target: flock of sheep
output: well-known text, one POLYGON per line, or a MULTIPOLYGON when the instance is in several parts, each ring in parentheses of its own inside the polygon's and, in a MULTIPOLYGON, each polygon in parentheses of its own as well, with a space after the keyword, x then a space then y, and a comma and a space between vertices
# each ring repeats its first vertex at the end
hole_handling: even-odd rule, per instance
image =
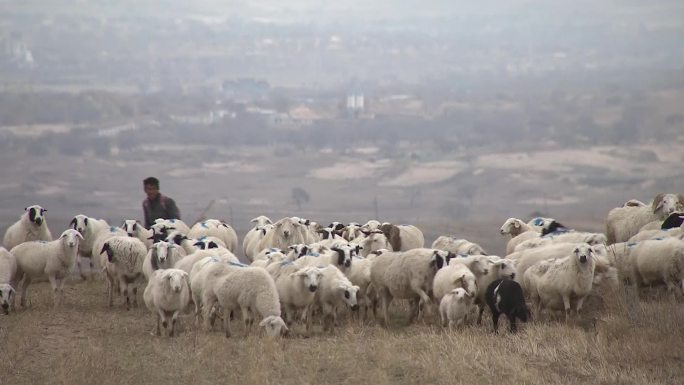
POLYGON ((153 333, 161 336, 162 326, 171 337, 176 334, 180 314, 193 313, 198 327, 213 330, 216 319, 221 319, 226 337, 231 336, 231 320, 240 314, 248 333, 256 320, 269 336, 277 336, 295 327, 309 335, 315 322, 329 332, 350 317, 376 321, 387 327, 391 321, 387 310, 394 299, 409 301, 410 321, 436 313, 442 326, 453 328, 466 323, 476 314, 478 325, 488 306, 496 332, 500 314, 507 315, 511 332, 516 330, 516 320, 528 321, 531 304, 537 318, 545 311, 563 311, 567 322, 573 311, 578 315, 587 296, 602 285, 664 285, 676 295, 684 295, 684 195, 659 193, 648 205, 633 199, 607 213, 606 234, 570 230, 551 218, 535 218, 528 222, 513 218, 506 219, 499 232, 509 237, 505 257, 492 256, 472 241, 440 235, 430 247, 425 249, 423 233, 415 226, 369 221, 365 224, 332 222, 327 228, 303 218, 285 217, 274 223, 263 215, 252 220, 254 227, 246 233, 241 246, 250 264, 242 264, 234 253, 239 246, 237 234, 230 225, 214 218, 189 226, 179 220, 159 220, 148 230, 134 220, 126 220, 121 227, 112 226, 105 221, 77 214, 57 240, 53 240, 46 221, 46 209, 36 205, 28 207, 18 221, 7 229, 0 252, 0 296, 5 314, 15 307, 15 288, 20 296, 20 306, 26 307, 30 283, 48 279, 53 290, 55 307, 62 301, 64 281, 76 267, 85 280, 94 272, 102 272, 108 287, 108 305, 113 306, 117 292, 127 308, 138 303, 138 284, 147 282, 141 299, 157 319, 153 333))

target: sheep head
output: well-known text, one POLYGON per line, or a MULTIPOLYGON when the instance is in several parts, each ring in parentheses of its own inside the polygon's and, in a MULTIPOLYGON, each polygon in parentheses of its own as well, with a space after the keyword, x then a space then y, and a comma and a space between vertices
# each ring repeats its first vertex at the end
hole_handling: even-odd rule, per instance
POLYGON ((0 284, 0 300, 2 301, 1 305, 4 313, 7 315, 9 314, 9 309, 12 302, 12 298, 15 293, 15 289, 11 285, 7 284, 0 284))
POLYGON ((279 336, 284 332, 289 330, 284 322, 280 316, 268 316, 262 320, 259 324, 259 326, 264 327, 268 336, 272 338, 279 336))
POLYGON ((29 221, 37 226, 41 226, 45 219, 44 215, 47 210, 39 205, 33 205, 25 208, 27 215, 29 221))
POLYGON ((78 215, 77 215, 72 219, 70 223, 70 227, 75 230, 76 230, 83 235, 85 235, 88 224, 88 217, 84 215, 80 214, 78 215))
POLYGON ((60 236, 60 238, 67 247, 72 248, 76 247, 77 248, 81 240, 83 240, 81 233, 73 229, 66 229, 60 236))

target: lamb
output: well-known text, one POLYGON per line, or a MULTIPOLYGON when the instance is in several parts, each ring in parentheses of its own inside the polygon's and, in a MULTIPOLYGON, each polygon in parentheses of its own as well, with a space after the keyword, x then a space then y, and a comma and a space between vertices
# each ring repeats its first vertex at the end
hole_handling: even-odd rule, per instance
POLYGON ((88 266, 91 272, 95 269, 96 264, 99 268, 99 260, 93 257, 93 255, 97 255, 98 249, 93 254, 94 245, 99 236, 109 231, 110 227, 108 223, 104 220, 100 220, 81 214, 74 216, 70 223, 71 228, 77 230, 85 239, 79 243, 79 252, 80 256, 78 263, 79 273, 85 281, 88 277, 84 272, 82 265, 84 263, 83 258, 87 259, 88 266))
POLYGON ((15 256, 3 247, 0 247, 0 299, 3 311, 7 314, 9 314, 10 307, 14 308, 14 304, 16 281, 17 265, 15 256))
MULTIPOLYGON (((226 315, 235 310, 240 310, 246 327, 248 331, 253 321, 253 312, 257 312, 262 319, 259 325, 265 327, 268 335, 272 337, 280 335, 282 331, 288 331, 287 327, 281 316, 281 311, 278 293, 274 280, 264 269, 249 267, 234 267, 228 273, 217 280, 211 289, 216 301, 226 315)), ((232 335, 229 316, 224 316, 224 323, 225 334, 227 338, 232 335)), ((211 307, 209 302, 205 302, 205 313, 209 311, 211 307)))
POLYGON ((564 258, 553 260, 544 260, 532 266, 525 272, 523 280, 531 299, 537 306, 537 316, 543 308, 554 309, 561 309, 561 305, 565 311, 566 323, 569 319, 569 312, 571 308, 571 299, 576 299, 575 312, 578 314, 586 297, 590 294, 593 284, 595 267, 594 252, 593 247, 587 244, 578 244, 572 252, 564 258))
POLYGON ((526 305, 523 292, 521 286, 517 282, 510 279, 497 279, 489 284, 486 290, 486 302, 492 314, 494 332, 498 334, 498 320, 501 314, 505 314, 509 321, 510 332, 514 334, 517 330, 516 319, 520 319, 523 322, 527 322, 530 315, 529 310, 526 305))
POLYGON ((297 311, 303 310, 302 318, 307 320, 306 328, 307 332, 311 329, 311 324, 312 316, 308 313, 310 306, 314 301, 315 294, 319 286, 323 273, 322 269, 309 266, 301 268, 292 264, 282 269, 281 273, 275 282, 285 318, 290 324, 294 319, 297 311))
POLYGON ((189 285, 188 274, 184 271, 176 269, 155 270, 154 271, 143 293, 143 298, 146 306, 151 312, 156 313, 157 317, 156 327, 152 334, 157 336, 161 336, 160 327, 160 322, 166 330, 169 323, 168 319, 171 318, 169 334, 169 338, 175 336, 175 329, 179 313, 185 309, 188 305, 190 300, 190 289, 189 285))
POLYGON ((477 244, 464 239, 459 239, 449 236, 440 236, 432 243, 432 248, 448 251, 454 254, 477 255, 488 255, 481 246, 477 244))
POLYGON ((115 286, 115 282, 118 282, 119 291, 121 295, 126 297, 126 309, 129 310, 131 302, 130 298, 132 293, 134 303, 137 307, 137 288, 135 285, 136 281, 143 276, 142 268, 143 262, 147 254, 147 249, 142 241, 136 238, 125 236, 115 236, 106 240, 103 244, 100 254, 106 254, 106 259, 103 263, 108 281, 108 285, 109 307, 113 306, 113 294, 115 286))
POLYGON ((139 221, 135 220, 124 220, 124 221, 121 227, 127 233, 129 237, 135 237, 141 240, 149 250, 153 243, 152 241, 153 232, 145 228, 139 221))
POLYGON ((335 321, 337 308, 346 305, 353 311, 357 311, 359 307, 357 299, 357 295, 359 287, 352 284, 349 280, 338 268, 333 265, 329 265, 321 270, 322 274, 319 286, 315 294, 315 306, 321 308, 323 319, 323 330, 332 332, 335 321))
POLYGON ((482 317, 486 303, 486 288, 494 281, 498 279, 515 279, 517 273, 517 269, 514 261, 506 259, 502 259, 496 256, 489 256, 490 265, 487 273, 477 277, 477 285, 479 289, 477 295, 476 301, 475 301, 479 308, 479 312, 477 321, 477 325, 481 324, 482 317))
POLYGON ((20 216, 19 220, 11 225, 6 231, 4 235, 3 244, 6 249, 11 250, 16 246, 27 241, 52 241, 53 239, 47 224, 45 214, 48 210, 38 205, 33 205, 25 208, 25 213, 20 216))
POLYGON ((386 252, 374 258, 371 265, 371 282, 376 294, 376 301, 381 299, 383 324, 387 327, 389 319, 388 308, 394 298, 409 299, 411 303, 410 323, 418 314, 419 308, 421 303, 428 305, 430 301, 429 293, 432 288, 435 273, 446 264, 446 257, 448 253, 440 250, 426 249, 421 248, 403 252, 386 252))
POLYGON ((48 277, 53 291, 55 308, 60 305, 63 294, 63 287, 66 278, 76 262, 79 242, 83 240, 83 236, 78 231, 71 229, 66 229, 58 239, 50 242, 42 241, 29 241, 16 246, 10 252, 16 257, 17 271, 16 281, 22 281, 19 285, 22 306, 26 306, 27 296, 27 289, 32 280, 48 277))
POLYGON ((619 242, 624 242, 637 233, 640 228, 650 222, 658 220, 664 220, 667 216, 676 211, 682 211, 684 208, 684 196, 673 194, 661 194, 657 195, 649 205, 645 206, 630 206, 614 208, 608 214, 606 221, 606 231, 608 244, 619 242))
POLYGON ((425 242, 423 233, 416 227, 412 225, 401 225, 397 226, 389 223, 383 223, 379 228, 382 230, 392 246, 393 251, 405 251, 418 248, 423 248, 425 242))
POLYGON ((179 269, 183 270, 190 273, 195 263, 201 260, 206 257, 217 256, 227 259, 234 263, 240 263, 238 258, 236 256, 226 249, 209 249, 207 250, 198 250, 193 253, 187 255, 175 263, 173 267, 179 269))
POLYGON ((162 269, 171 269, 175 264, 177 262, 185 256, 184 251, 181 252, 182 249, 174 244, 163 241, 161 241, 152 245, 152 246, 148 251, 143 262, 142 271, 147 281, 149 281, 154 271, 162 269))
MULTIPOLYGON (((478 291, 478 287, 476 283, 476 277, 466 265, 451 260, 449 264, 438 270, 434 277, 432 291, 437 303, 440 303, 444 296, 445 296, 457 288, 463 288, 469 294, 471 298, 476 296, 478 291)), ((440 313, 441 311, 441 305, 440 306, 440 313)))
POLYGON ((531 239, 537 239, 541 237, 541 233, 537 228, 530 225, 517 218, 508 218, 501 227, 500 232, 502 235, 509 234, 513 237, 508 242, 506 248, 506 255, 510 254, 514 252, 517 245, 531 239))
POLYGON ((442 297, 439 306, 440 317, 442 326, 446 327, 448 322, 448 327, 453 330, 454 326, 460 326, 465 324, 467 316, 472 306, 473 294, 460 287, 452 290, 442 297))
POLYGON ((677 289, 680 294, 684 295, 684 246, 684 237, 669 237, 661 240, 647 240, 639 243, 631 250, 628 268, 631 270, 631 277, 638 286, 647 286, 656 283, 664 283, 667 287, 668 291, 673 292, 677 289))
POLYGON ((194 224, 187 234, 189 238, 214 237, 220 239, 227 249, 234 253, 238 245, 238 236, 234 229, 228 224, 222 221, 215 219, 207 219, 207 220, 194 224))
POLYGON ((257 250, 262 250, 266 248, 276 248, 285 249, 290 245, 304 243, 308 243, 307 240, 306 229, 298 222, 289 217, 285 217, 275 223, 273 230, 268 232, 258 243, 257 250))

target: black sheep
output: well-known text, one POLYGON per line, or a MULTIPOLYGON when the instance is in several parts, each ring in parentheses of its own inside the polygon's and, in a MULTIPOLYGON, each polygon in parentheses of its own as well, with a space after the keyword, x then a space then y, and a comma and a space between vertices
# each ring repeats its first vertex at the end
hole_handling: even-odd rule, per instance
POLYGON ((510 332, 515 333, 517 329, 516 322, 516 317, 523 322, 527 322, 530 313, 526 305, 522 289, 520 285, 515 281, 508 279, 497 279, 488 286, 486 293, 486 301, 492 313, 493 320, 494 332, 498 334, 498 322, 499 316, 503 313, 508 317, 510 326, 510 332))

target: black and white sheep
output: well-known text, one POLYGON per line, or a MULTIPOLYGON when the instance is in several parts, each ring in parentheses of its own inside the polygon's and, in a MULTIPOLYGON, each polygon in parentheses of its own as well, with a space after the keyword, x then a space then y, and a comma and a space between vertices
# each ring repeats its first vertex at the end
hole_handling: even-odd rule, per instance
POLYGON ((142 266, 147 253, 147 249, 142 241, 136 238, 125 236, 115 236, 106 240, 103 244, 100 254, 106 257, 106 261, 104 263, 106 276, 108 280, 109 307, 113 305, 113 293, 117 283, 121 295, 125 297, 126 308, 130 310, 131 300, 133 296, 133 303, 137 306, 137 291, 136 282, 143 277, 142 266))
POLYGON ((238 244, 238 237, 233 227, 223 221, 216 219, 209 219, 197 223, 192 226, 187 234, 188 237, 198 239, 204 237, 215 237, 222 241, 226 248, 232 252, 236 251, 238 244))
POLYGON ((38 205, 33 205, 25 208, 25 212, 20 216, 19 220, 11 225, 5 232, 3 240, 3 244, 6 249, 11 250, 16 246, 24 242, 31 241, 52 241, 53 239, 47 224, 45 214, 48 210, 38 205))
POLYGON ((530 315, 530 312, 526 304, 522 288, 516 281, 509 279, 497 279, 489 284, 485 292, 486 302, 492 314, 493 326, 494 333, 498 333, 498 321, 501 314, 505 314, 508 318, 510 331, 514 334, 517 330, 516 320, 518 319, 523 322, 527 322, 530 315))

